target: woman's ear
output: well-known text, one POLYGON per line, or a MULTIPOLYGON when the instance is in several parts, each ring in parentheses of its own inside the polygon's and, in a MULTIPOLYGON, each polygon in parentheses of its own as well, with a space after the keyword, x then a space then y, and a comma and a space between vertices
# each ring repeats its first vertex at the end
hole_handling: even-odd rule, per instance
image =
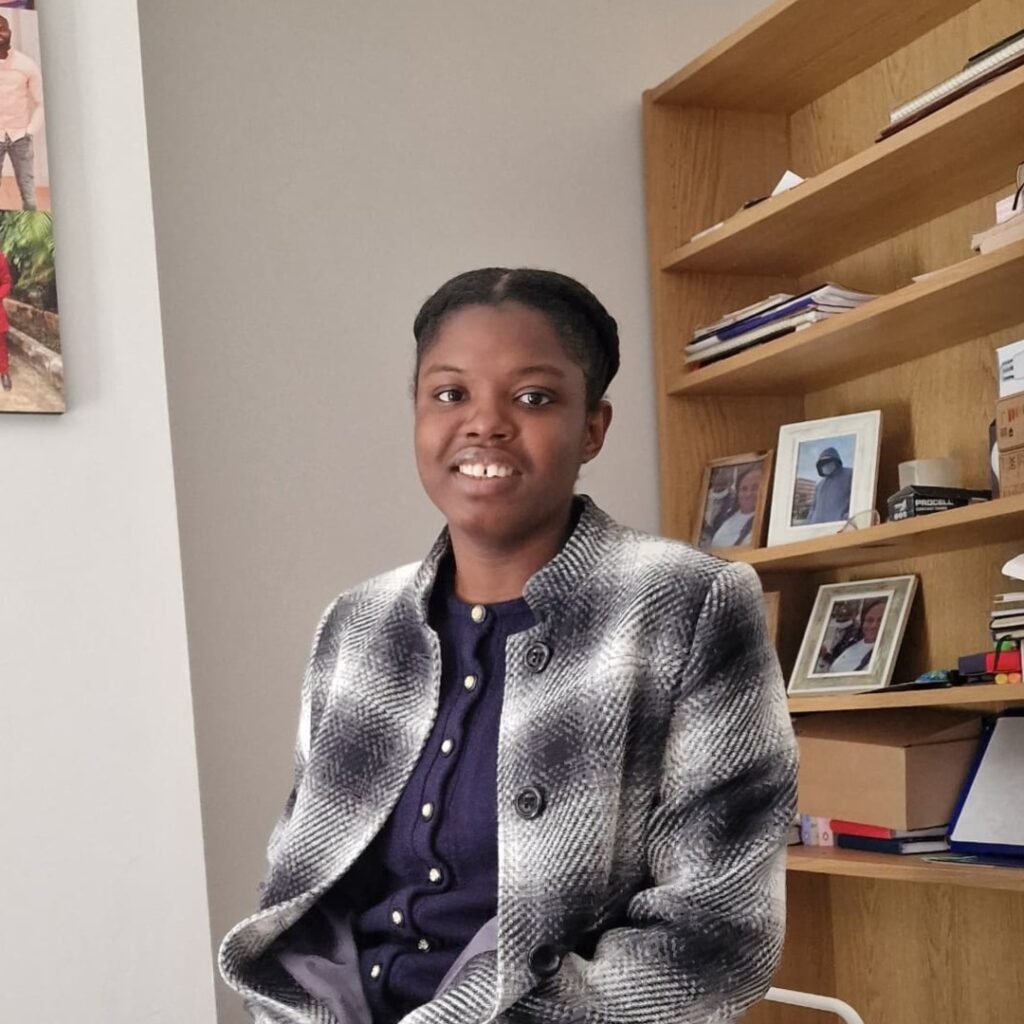
POLYGON ((607 431, 611 423, 613 410, 611 404, 607 400, 602 399, 595 410, 587 414, 586 427, 581 458, 582 463, 590 462, 602 449, 607 431))

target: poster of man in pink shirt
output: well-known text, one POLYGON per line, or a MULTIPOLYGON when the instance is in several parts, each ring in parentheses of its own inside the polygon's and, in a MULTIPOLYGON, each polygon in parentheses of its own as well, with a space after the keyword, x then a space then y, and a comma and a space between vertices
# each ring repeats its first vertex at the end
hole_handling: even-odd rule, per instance
POLYGON ((54 243, 46 137, 39 17, 32 0, 0 0, 0 412, 64 412, 63 367, 54 261, 54 243))
POLYGON ((49 209, 45 145, 42 135, 44 112, 42 74, 40 69, 37 16, 34 12, 0 7, 0 208, 49 209), (40 179, 39 184, 46 192, 41 204, 37 197, 37 172, 40 179), (17 191, 12 195, 9 178, 13 176, 17 191))

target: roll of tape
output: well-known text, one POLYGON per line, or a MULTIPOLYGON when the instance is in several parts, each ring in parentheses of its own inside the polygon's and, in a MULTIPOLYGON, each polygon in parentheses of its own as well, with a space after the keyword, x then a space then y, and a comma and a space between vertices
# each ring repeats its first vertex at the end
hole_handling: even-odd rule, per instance
POLYGON ((957 460, 951 457, 939 458, 910 460, 899 464, 898 471, 900 489, 911 486, 961 487, 961 481, 957 460))

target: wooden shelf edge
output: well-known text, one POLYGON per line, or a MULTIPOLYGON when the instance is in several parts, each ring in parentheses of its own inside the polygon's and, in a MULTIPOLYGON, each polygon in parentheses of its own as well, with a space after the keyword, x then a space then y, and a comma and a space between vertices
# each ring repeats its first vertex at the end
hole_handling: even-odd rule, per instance
POLYGON ((1007 707, 1024 703, 1024 683, 1012 684, 982 684, 924 690, 887 692, 883 690, 869 693, 851 694, 827 694, 790 697, 788 701, 789 711, 794 714, 814 712, 834 712, 856 710, 919 707, 968 707, 980 705, 987 709, 993 706, 1007 707))
POLYGON ((801 331, 750 348, 705 367, 677 373, 667 393, 679 397, 710 394, 788 394, 803 392, 825 382, 830 384, 897 365, 995 331, 1024 319, 1024 240, 987 254, 976 256, 933 277, 910 284, 847 313, 841 314, 801 331), (945 332, 915 330, 905 339, 894 336, 889 327, 899 320, 908 324, 927 310, 952 303, 959 304, 945 332), (1011 289, 1005 304, 979 300, 1003 277, 1021 280, 1019 289, 1011 289), (861 343, 871 337, 869 353, 861 343))
POLYGON ((825 874, 846 877, 960 886, 1024 892, 1024 868, 981 865, 939 863, 922 860, 920 855, 877 854, 831 848, 794 846, 788 848, 787 871, 825 874))
POLYGON ((822 569, 850 565, 897 560, 937 551, 951 551, 980 544, 995 543, 1017 536, 1024 537, 1024 495, 1018 495, 877 526, 794 543, 733 553, 728 551, 719 552, 724 557, 749 564, 763 572, 780 572, 822 569))
POLYGON ((690 106, 724 106, 735 109, 793 112, 971 5, 977 0, 933 0, 892 4, 890 0, 864 0, 851 8, 835 4, 833 0, 778 0, 651 91, 656 103, 690 106), (813 53, 803 53, 795 67, 788 43, 801 35, 816 40, 813 53))
MULTIPOLYGON (((940 138, 943 133, 962 125, 969 125, 974 115, 989 105, 996 107, 1017 90, 1024 92, 1024 68, 1017 68, 980 87, 927 117, 782 194, 734 215, 723 225, 710 234, 676 248, 662 258, 661 269, 668 272, 683 271, 721 272, 730 269, 729 260, 716 257, 716 251, 728 251, 728 247, 742 246, 745 235, 757 232, 784 233, 785 219, 791 210, 806 205, 808 209, 824 205, 830 193, 845 199, 855 192, 849 184, 857 175, 872 174, 877 178, 884 177, 884 165, 924 142, 940 138)), ((795 272, 808 268, 799 262, 789 266, 773 266, 772 270, 795 272)), ((912 226, 893 221, 893 234, 912 226)), ((751 272, 745 265, 731 272, 751 272)))

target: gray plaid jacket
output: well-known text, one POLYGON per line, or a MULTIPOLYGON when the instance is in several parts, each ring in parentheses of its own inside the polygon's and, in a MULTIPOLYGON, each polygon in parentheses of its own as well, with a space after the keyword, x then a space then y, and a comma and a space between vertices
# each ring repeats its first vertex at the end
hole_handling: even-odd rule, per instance
MULTIPOLYGON (((490 942, 474 941, 433 998, 404 1017, 405 1024, 705 1024, 732 1020, 764 994, 777 963, 784 933, 784 838, 794 814, 796 753, 780 673, 764 627, 759 584, 752 570, 619 525, 585 497, 576 530, 556 557, 529 580, 524 593, 538 624, 510 638, 498 754, 498 892, 490 942)), ((441 668, 438 640, 426 623, 429 592, 449 538, 443 532, 424 562, 382 575, 339 596, 320 623, 303 685, 295 786, 272 837, 260 911, 231 929, 220 950, 223 978, 244 997, 256 1024, 370 1024, 352 948, 339 987, 348 995, 330 1010, 297 987, 268 948, 346 872, 386 821, 421 753, 437 709, 441 668)))

